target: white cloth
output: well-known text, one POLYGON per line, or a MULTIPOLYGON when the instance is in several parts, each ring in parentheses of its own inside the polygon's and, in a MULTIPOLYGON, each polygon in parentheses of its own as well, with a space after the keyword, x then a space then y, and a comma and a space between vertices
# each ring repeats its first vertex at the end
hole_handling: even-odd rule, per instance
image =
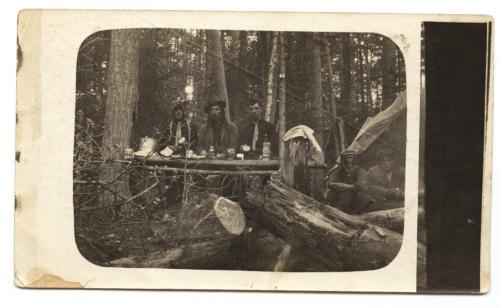
POLYGON ((318 163, 323 164, 324 162, 324 154, 319 144, 314 136, 314 130, 304 125, 301 125, 293 127, 284 134, 283 139, 285 142, 292 139, 297 138, 301 138, 308 139, 310 143, 308 155, 309 158, 318 163))
POLYGON ((155 139, 145 136, 147 137, 141 138, 140 143, 139 150, 135 152, 134 153, 135 156, 148 156, 152 154, 153 153, 157 143, 155 139))
POLYGON ((178 146, 179 144, 179 140, 182 136, 181 126, 181 122, 178 122, 176 126, 178 127, 176 127, 175 142, 175 146, 178 146))

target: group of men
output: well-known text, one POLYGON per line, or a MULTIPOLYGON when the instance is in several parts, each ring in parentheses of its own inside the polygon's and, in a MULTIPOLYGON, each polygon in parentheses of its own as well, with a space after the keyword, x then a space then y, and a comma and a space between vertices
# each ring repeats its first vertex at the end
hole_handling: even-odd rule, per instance
POLYGON ((159 147, 163 148, 167 146, 180 153, 189 149, 205 157, 212 146, 215 153, 224 155, 231 149, 236 152, 242 152, 252 158, 258 158, 262 154, 263 144, 267 139, 271 144, 271 154, 277 155, 277 141, 276 132, 272 124, 266 121, 262 117, 263 110, 261 101, 255 100, 250 100, 248 104, 249 112, 249 116, 245 123, 238 128, 234 123, 227 119, 225 110, 226 106, 225 101, 212 101, 206 106, 205 111, 208 115, 206 123, 198 130, 196 124, 192 123, 188 120, 184 102, 177 103, 173 108, 173 119, 169 124, 166 130, 162 134, 159 143, 159 147))
MULTIPOLYGON (((264 120, 262 116, 263 110, 261 101, 251 100, 248 104, 248 118, 239 128, 226 117, 226 104, 222 101, 212 101, 206 106, 207 122, 198 129, 196 125, 188 120, 184 102, 177 103, 173 108, 173 119, 163 133, 159 143, 160 148, 167 146, 180 153, 190 149, 204 156, 212 147, 215 153, 224 154, 230 149, 234 151, 246 153, 247 157, 257 159, 262 155, 263 143, 267 139, 271 144, 271 151, 275 156, 278 152, 278 142, 275 129, 271 123, 264 120)), ((333 206, 347 213, 356 214, 374 210, 401 206, 401 202, 404 198, 404 169, 396 165, 394 152, 390 149, 382 149, 377 154, 377 164, 366 170, 359 165, 356 152, 347 150, 342 153, 338 162, 330 171, 326 179, 326 185, 327 190, 326 199, 333 206)))

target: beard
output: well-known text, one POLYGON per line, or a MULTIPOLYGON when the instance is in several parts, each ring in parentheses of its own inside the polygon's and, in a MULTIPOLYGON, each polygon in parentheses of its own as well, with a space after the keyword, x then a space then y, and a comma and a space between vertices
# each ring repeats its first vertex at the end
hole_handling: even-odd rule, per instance
POLYGON ((210 123, 214 124, 218 124, 222 122, 222 114, 218 114, 220 115, 209 115, 209 119, 210 123))

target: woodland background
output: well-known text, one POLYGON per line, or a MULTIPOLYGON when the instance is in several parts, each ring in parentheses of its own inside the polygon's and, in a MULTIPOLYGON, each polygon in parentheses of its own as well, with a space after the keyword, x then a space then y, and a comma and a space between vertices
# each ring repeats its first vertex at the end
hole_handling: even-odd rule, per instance
MULTIPOLYGON (((188 108, 193 121, 199 125, 204 121, 203 107, 210 99, 222 99, 228 102, 227 114, 237 125, 246 119, 246 104, 251 97, 265 102, 266 118, 278 126, 280 120, 284 122, 285 130, 299 124, 304 124, 314 129, 318 140, 326 153, 327 163, 332 163, 343 146, 348 146, 368 116, 372 116, 390 105, 398 93, 406 88, 404 59, 399 49, 389 38, 373 33, 326 33, 205 30, 171 29, 130 29, 98 32, 88 37, 81 45, 77 62, 75 156, 75 179, 79 177, 79 169, 87 167, 89 160, 116 158, 121 154, 105 144, 127 144, 134 148, 142 136, 157 136, 171 121, 171 106, 180 99, 190 101, 188 108), (106 108, 117 109, 114 117, 105 118, 106 108), (285 105, 283 117, 278 112, 280 102, 285 105), (114 132, 128 132, 117 137, 114 132)), ((404 139, 405 122, 400 128, 404 139)))

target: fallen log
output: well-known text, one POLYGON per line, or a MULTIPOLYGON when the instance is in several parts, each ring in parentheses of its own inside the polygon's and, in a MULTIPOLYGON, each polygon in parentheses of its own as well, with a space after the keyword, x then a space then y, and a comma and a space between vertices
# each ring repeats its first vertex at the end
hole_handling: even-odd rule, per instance
MULTIPOLYGON (((291 188, 276 180, 270 180, 263 191, 248 190, 245 200, 242 204, 244 210, 272 233, 281 238, 288 243, 295 249, 313 256, 329 266, 331 271, 342 271, 371 270, 381 268, 389 264, 396 256, 402 244, 402 235, 396 232, 369 223, 359 218, 347 214, 339 210, 319 202, 291 188)), ((422 245, 418 245, 420 250, 425 249, 422 245)))
POLYGON ((161 221, 154 221, 150 223, 153 238, 160 242, 163 248, 152 253, 141 255, 130 256, 111 261, 108 265, 128 267, 152 267, 198 269, 210 269, 230 266, 232 245, 238 236, 243 232, 246 222, 243 211, 238 204, 228 199, 211 194, 207 196, 197 196, 196 202, 172 210, 173 216, 166 213, 161 221))
MULTIPOLYGON (((395 231, 399 233, 403 233, 404 225, 404 208, 398 208, 394 209, 370 212, 356 216, 365 221, 375 225, 383 227, 390 230, 395 231)), ((424 226, 424 209, 419 207, 418 210, 418 221, 419 227, 424 226)))

